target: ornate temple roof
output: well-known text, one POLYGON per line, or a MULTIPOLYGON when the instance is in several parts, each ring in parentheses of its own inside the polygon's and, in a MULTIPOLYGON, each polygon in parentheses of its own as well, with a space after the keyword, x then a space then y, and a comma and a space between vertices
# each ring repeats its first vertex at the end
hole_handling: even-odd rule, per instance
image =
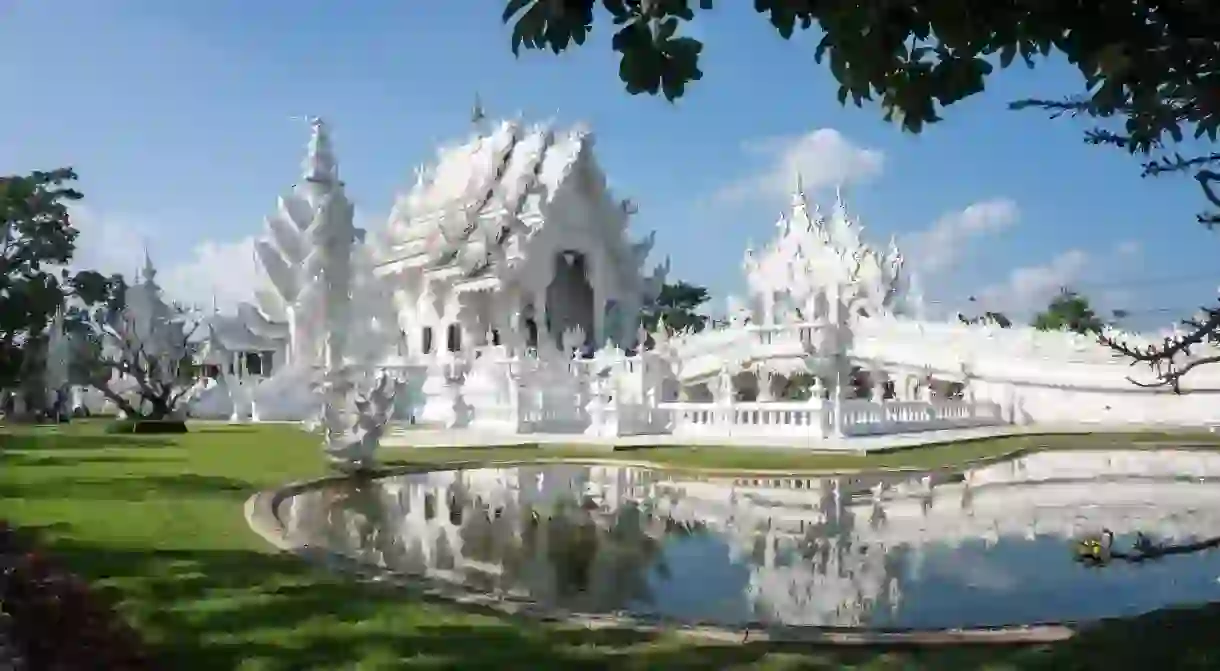
POLYGON ((210 332, 210 346, 229 351, 274 351, 289 338, 288 324, 269 320, 253 305, 246 303, 239 303, 236 315, 215 314, 208 318, 207 325, 210 332))
MULTIPOLYGON (((546 124, 527 126, 517 121, 500 121, 488 132, 479 132, 465 142, 441 148, 434 166, 417 168, 415 185, 396 200, 385 234, 385 247, 377 261, 383 269, 419 268, 430 274, 453 279, 458 284, 497 283, 497 272, 521 260, 521 247, 543 224, 542 208, 558 195, 559 188, 579 164, 594 140, 583 125, 559 131, 546 124)), ((631 211, 624 204, 612 203, 614 221, 624 231, 631 211)), ((623 259, 629 266, 635 259, 623 259)), ((639 251, 633 248, 623 254, 639 251)))
POLYGON ((849 215, 841 193, 837 192, 832 214, 825 218, 816 206, 811 209, 798 175, 789 211, 780 216, 776 224, 777 236, 759 253, 747 248, 743 265, 751 295, 783 297, 796 311, 807 311, 810 298, 835 285, 862 299, 865 311, 876 314, 899 309, 906 289, 903 271, 904 260, 893 237, 884 253, 862 241, 863 226, 849 215))

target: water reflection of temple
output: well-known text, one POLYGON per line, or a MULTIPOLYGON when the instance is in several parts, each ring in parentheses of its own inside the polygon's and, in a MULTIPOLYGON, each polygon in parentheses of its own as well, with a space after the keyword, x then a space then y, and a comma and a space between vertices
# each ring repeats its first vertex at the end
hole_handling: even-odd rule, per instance
POLYGON ((729 558, 749 571, 743 595, 754 619, 791 624, 858 625, 900 602, 903 582, 919 565, 928 547, 1040 535, 1072 536, 1106 527, 1121 535, 1138 530, 1161 537, 1220 536, 1220 484, 1178 486, 1159 480, 1081 483, 1056 480, 1087 475, 1152 476, 1187 473, 1196 478, 1220 476, 1220 456, 1134 462, 1097 452, 1090 467, 1056 462, 1056 455, 1038 455, 976 470, 948 483, 920 475, 897 479, 708 479, 631 467, 559 465, 420 473, 355 488, 308 493, 289 500, 280 511, 292 537, 301 542, 347 549, 365 561, 490 589, 527 592, 535 598, 582 610, 623 609, 627 593, 636 608, 648 609, 654 585, 665 577, 667 536, 709 529, 726 545, 729 558), (1010 486, 1033 480, 1037 488, 1010 486))

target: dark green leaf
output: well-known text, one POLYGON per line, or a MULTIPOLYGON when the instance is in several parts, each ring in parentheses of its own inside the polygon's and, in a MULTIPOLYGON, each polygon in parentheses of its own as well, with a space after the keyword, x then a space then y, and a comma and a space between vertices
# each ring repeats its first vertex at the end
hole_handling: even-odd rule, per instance
POLYGON ((537 0, 509 0, 502 15, 502 22, 507 23, 524 8, 537 0))
POLYGON ((1000 53, 1000 59, 1001 67, 1006 68, 1013 62, 1017 54, 1017 45, 1014 43, 1005 44, 1000 53))

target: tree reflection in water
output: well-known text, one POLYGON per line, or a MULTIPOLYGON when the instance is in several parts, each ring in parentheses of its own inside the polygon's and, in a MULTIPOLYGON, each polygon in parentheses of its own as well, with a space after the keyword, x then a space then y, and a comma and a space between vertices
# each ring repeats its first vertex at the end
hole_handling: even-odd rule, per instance
POLYGON ((410 573, 456 571, 461 580, 476 587, 508 591, 524 591, 534 598, 580 609, 601 610, 650 605, 654 599, 651 580, 669 580, 671 571, 663 555, 665 536, 690 537, 707 531, 702 522, 685 523, 651 513, 647 504, 629 501, 612 508, 585 496, 578 480, 549 497, 545 504, 522 507, 511 501, 494 505, 473 493, 460 477, 439 491, 426 491, 415 503, 422 502, 423 511, 413 511, 432 527, 448 527, 454 532, 457 548, 449 533, 435 533, 431 553, 423 546, 430 541, 408 523, 414 501, 408 491, 393 495, 375 480, 354 478, 330 483, 320 491, 320 519, 309 525, 316 542, 353 558, 410 573))
POLYGON ((324 489, 326 504, 324 536, 329 543, 328 547, 351 549, 353 558, 382 565, 391 565, 394 559, 402 558, 406 549, 398 530, 397 516, 388 514, 388 509, 383 500, 383 489, 377 480, 360 477, 352 477, 335 482, 324 489))
POLYGON ((650 578, 667 580, 671 575, 663 553, 665 535, 694 535, 705 530, 704 525, 683 525, 671 519, 654 518, 636 502, 627 501, 614 510, 608 510, 574 493, 555 502, 549 511, 531 513, 529 526, 522 535, 521 556, 524 560, 516 566, 515 581, 526 586, 535 598, 564 603, 574 608, 598 610, 622 608, 629 604, 648 605, 655 601, 650 578))

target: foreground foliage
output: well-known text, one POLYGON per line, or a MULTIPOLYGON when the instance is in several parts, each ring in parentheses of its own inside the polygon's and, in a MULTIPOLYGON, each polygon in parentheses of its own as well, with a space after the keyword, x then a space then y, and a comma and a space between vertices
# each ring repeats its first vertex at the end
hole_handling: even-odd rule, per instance
MULTIPOLYGON (((177 671, 347 669, 823 669, 950 671, 956 669, 1220 669, 1220 654, 1212 643, 1220 618, 1218 608, 1171 612, 1107 626, 1059 646, 925 650, 834 649, 757 644, 701 645, 677 637, 625 631, 576 631, 415 599, 313 570, 293 557, 274 553, 245 526, 241 505, 253 491, 324 474, 314 438, 288 427, 234 427, 194 424, 189 434, 174 436, 115 436, 102 434, 99 422, 78 422, 65 429, 0 428, 0 508, 17 524, 41 529, 49 552, 96 585, 95 590, 120 602, 119 610, 144 637, 157 668, 177 671)), ((673 448, 615 453, 610 458, 652 459, 684 466, 780 468, 834 468, 942 465, 1023 447, 1113 447, 1133 444, 1132 437, 1083 437, 981 441, 864 458, 848 455, 811 456, 787 451, 673 448)), ((473 460, 512 460, 562 456, 607 457, 607 453, 570 449, 386 449, 385 458, 438 463, 473 460)), ((1220 444, 1214 437, 1144 435, 1138 441, 1183 440, 1220 444)))
POLYGON ((62 669, 80 671, 134 671, 152 668, 139 637, 86 582, 37 550, 33 544, 5 522, 0 520, 0 604, 8 625, 1 640, 10 650, 0 652, 0 663, 4 668, 38 670, 62 669))
MULTIPOLYGON (((42 363, 41 352, 45 345, 46 329, 56 311, 69 302, 81 309, 107 299, 116 277, 107 278, 94 271, 71 272, 61 269, 73 259, 78 233, 70 221, 68 204, 81 199, 82 195, 72 185, 78 176, 69 167, 46 172, 38 171, 25 175, 0 176, 0 389, 12 387, 21 382, 31 383, 42 363)), ((82 312, 72 311, 70 322, 78 320, 82 312)))

